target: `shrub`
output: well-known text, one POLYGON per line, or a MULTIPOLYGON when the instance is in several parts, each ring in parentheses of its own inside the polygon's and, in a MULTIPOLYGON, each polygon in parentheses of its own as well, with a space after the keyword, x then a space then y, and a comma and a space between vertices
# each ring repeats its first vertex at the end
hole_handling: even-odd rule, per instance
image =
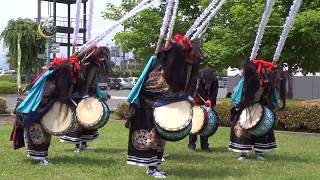
MULTIPOLYGON (((306 100, 302 101, 294 100, 287 100, 287 104, 285 109, 276 111, 276 115, 277 119, 276 124, 276 129, 281 130, 297 131, 301 131, 320 132, 320 100, 312 100, 314 101, 306 100)), ((231 104, 231 100, 221 99, 216 108, 220 118, 220 126, 230 126, 230 121, 229 123, 230 116, 231 104)))
MULTIPOLYGON (((276 111, 276 115, 277 119, 276 122, 275 129, 280 130, 297 131, 320 132, 320 100, 312 100, 314 101, 306 100, 302 101, 294 100, 287 100, 287 104, 285 109, 276 111)), ((230 126, 230 111, 232 106, 231 99, 219 99, 217 105, 215 109, 219 115, 220 121, 220 126, 230 126)), ((125 103, 120 103, 117 108, 116 112, 118 116, 122 119, 127 119, 128 115, 128 109, 129 105, 126 101, 125 103)))
POLYGON ((116 113, 120 119, 125 120, 127 120, 128 116, 129 107, 129 103, 125 102, 121 103, 119 103, 116 110, 116 113))
POLYGON ((17 81, 17 76, 15 75, 3 75, 1 76, 0 77, 0 81, 5 81, 13 83, 16 83, 17 81))
POLYGON ((217 106, 215 108, 216 112, 217 111, 219 118, 220 122, 219 122, 221 126, 230 126, 230 114, 231 106, 230 99, 226 100, 228 99, 221 99, 220 101, 219 99, 217 106))
POLYGON ((4 98, 0 97, 0 114, 7 113, 7 109, 6 100, 4 98))
MULTIPOLYGON (((16 83, 12 83, 7 81, 0 81, 0 94, 16 94, 17 92, 17 85, 16 83)), ((23 90, 26 86, 26 84, 22 84, 21 86, 21 90, 23 90)))
POLYGON ((318 100, 307 100, 303 101, 289 101, 288 106, 284 111, 281 111, 277 112, 278 117, 278 121, 283 124, 284 124, 285 128, 285 129, 292 130, 304 130, 315 131, 320 132, 320 101, 318 100))
POLYGON ((134 70, 130 72, 125 72, 118 70, 113 70, 110 75, 110 77, 126 77, 124 78, 128 77, 132 77, 130 76, 135 77, 139 77, 141 73, 141 70, 134 70))
POLYGON ((12 83, 7 81, 0 81, 0 94, 12 94, 17 93, 17 85, 16 83, 12 83))

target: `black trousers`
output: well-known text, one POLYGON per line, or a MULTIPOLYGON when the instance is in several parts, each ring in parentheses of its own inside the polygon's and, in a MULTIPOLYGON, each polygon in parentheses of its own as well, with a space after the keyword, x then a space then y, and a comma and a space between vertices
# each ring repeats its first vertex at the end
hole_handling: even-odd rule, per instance
MULTIPOLYGON (((200 136, 200 141, 201 149, 207 148, 209 147, 208 138, 209 137, 200 136)), ((196 146, 197 136, 196 134, 189 134, 189 145, 194 146, 196 146)))

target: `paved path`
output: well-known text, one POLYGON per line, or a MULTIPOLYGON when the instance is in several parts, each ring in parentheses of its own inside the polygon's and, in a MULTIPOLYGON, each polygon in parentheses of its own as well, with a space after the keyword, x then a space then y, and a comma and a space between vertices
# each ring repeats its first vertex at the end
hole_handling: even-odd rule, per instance
MULTIPOLYGON (((115 110, 118 104, 125 101, 130 91, 131 90, 109 90, 108 92, 111 96, 111 98, 107 103, 109 107, 111 110, 115 110)), ((17 95, 6 95, 4 96, 7 102, 8 109, 9 111, 13 111, 16 103, 17 95)), ((226 96, 227 90, 226 88, 219 88, 218 94, 218 98, 223 98, 226 96)))

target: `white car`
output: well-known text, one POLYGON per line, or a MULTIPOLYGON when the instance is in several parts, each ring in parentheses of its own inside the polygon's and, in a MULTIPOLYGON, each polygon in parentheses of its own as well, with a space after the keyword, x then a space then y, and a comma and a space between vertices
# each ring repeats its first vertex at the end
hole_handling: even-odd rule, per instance
POLYGON ((122 88, 127 89, 131 89, 133 86, 129 78, 116 78, 120 80, 120 84, 122 85, 122 88))
POLYGON ((0 76, 5 75, 9 75, 16 74, 16 70, 2 70, 0 74, 0 76))
POLYGON ((138 79, 138 77, 131 77, 129 78, 128 78, 131 82, 133 86, 135 85, 138 79))

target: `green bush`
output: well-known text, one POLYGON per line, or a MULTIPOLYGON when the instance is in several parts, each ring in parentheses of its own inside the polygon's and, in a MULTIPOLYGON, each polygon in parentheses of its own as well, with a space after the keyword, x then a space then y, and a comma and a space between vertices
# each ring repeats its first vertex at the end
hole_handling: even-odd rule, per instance
POLYGON ((0 97, 0 114, 7 113, 7 107, 6 100, 4 98, 0 97))
POLYGON ((6 81, 0 81, 0 94, 12 94, 17 93, 17 84, 15 83, 10 82, 6 81))
MULTIPOLYGON (((276 113, 277 120, 276 121, 275 129, 280 130, 297 131, 320 132, 320 100, 306 100, 302 101, 294 100, 287 100, 287 104, 284 110, 277 110, 276 113)), ((230 126, 230 111, 232 106, 231 99, 219 99, 217 105, 215 109, 219 115, 220 121, 220 126, 230 126)), ((120 103, 117 108, 116 112, 120 119, 127 119, 128 115, 128 103, 120 103)))
POLYGON ((0 81, 5 81, 13 83, 16 83, 17 81, 17 76, 15 75, 3 75, 1 76, 0 77, 0 81))
POLYGON ((320 132, 320 101, 318 100, 308 100, 304 101, 290 101, 284 111, 278 111, 277 113, 278 123, 283 124, 285 129, 292 130, 304 130, 320 132))
POLYGON ((128 117, 129 105, 127 102, 122 102, 124 103, 119 103, 116 110, 116 113, 120 119, 125 120, 127 120, 128 117))
MULTIPOLYGON (((276 129, 281 130, 297 131, 301 131, 320 132, 320 100, 314 100, 313 101, 307 100, 302 101, 294 100, 288 100, 286 106, 284 110, 277 110, 276 113, 277 120, 276 123, 276 129)), ((230 126, 230 121, 231 99, 223 99, 218 101, 219 102, 216 108, 220 118, 220 126, 230 126)))
POLYGON ((139 77, 141 73, 141 70, 136 70, 128 72, 124 72, 119 70, 113 70, 109 76, 112 77, 132 77, 130 76, 135 77, 139 77))

